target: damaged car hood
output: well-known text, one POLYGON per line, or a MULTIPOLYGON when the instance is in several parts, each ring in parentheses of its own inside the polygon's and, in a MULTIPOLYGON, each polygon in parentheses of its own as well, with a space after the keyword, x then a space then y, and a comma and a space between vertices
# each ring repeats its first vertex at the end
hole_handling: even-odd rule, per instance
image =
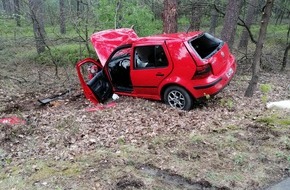
POLYGON ((112 53, 115 48, 121 45, 126 44, 138 38, 138 37, 134 30, 129 28, 123 28, 121 29, 114 29, 106 30, 94 33, 91 37, 91 41, 93 45, 99 59, 102 65, 104 66, 111 53, 112 53))

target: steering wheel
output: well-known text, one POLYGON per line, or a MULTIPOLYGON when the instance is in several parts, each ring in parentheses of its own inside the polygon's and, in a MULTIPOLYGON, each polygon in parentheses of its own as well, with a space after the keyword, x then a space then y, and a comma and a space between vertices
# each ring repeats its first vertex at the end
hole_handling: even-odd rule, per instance
POLYGON ((130 60, 129 59, 125 59, 120 62, 120 66, 124 67, 126 70, 130 65, 130 60))

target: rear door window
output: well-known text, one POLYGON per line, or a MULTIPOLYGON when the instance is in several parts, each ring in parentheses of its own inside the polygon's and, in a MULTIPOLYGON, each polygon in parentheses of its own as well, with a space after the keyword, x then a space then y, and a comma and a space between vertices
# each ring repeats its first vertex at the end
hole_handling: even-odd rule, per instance
POLYGON ((138 69, 151 68, 167 67, 168 65, 168 61, 163 48, 161 45, 152 45, 148 46, 139 46, 135 48, 134 53, 134 68, 138 69))

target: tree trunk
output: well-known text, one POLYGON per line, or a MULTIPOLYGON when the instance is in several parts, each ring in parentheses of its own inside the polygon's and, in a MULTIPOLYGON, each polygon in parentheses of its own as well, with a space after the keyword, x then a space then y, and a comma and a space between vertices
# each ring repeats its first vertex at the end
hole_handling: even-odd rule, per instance
POLYGON ((77 0, 76 11, 77 9, 77 15, 79 18, 80 12, 80 0, 77 0))
MULTIPOLYGON (((212 33, 210 34, 215 35, 215 31, 218 23, 218 13, 213 7, 212 5, 211 18, 209 33, 212 33)), ((220 4, 220 0, 215 0, 214 3, 215 5, 219 5, 220 4)))
POLYGON ((14 1, 12 0, 13 1, 9 0, 2 0, 3 8, 6 13, 7 14, 11 15, 15 12, 13 12, 14 8, 13 10, 14 6, 14 1))
POLYGON ((45 51, 45 36, 44 21, 43 16, 44 18, 44 7, 43 0, 29 0, 29 5, 31 17, 33 24, 33 28, 36 44, 37 53, 39 54, 45 51))
POLYGON ((260 67, 260 61, 262 53, 263 46, 264 40, 266 36, 267 28, 270 18, 272 9, 274 2, 274 0, 267 0, 266 3, 265 7, 264 5, 262 16, 260 28, 259 35, 254 55, 254 59, 252 65, 252 78, 246 91, 245 94, 246 97, 252 97, 257 86, 259 77, 260 67))
POLYGON ((163 20, 163 32, 166 33, 174 33, 178 31, 177 22, 177 0, 164 0, 163 20))
POLYGON ((190 29, 195 31, 200 30, 200 27, 201 23, 204 10, 204 3, 202 2, 199 1, 192 3, 191 17, 190 26, 189 30, 190 29))
POLYGON ((6 11, 7 9, 6 0, 2 0, 2 2, 3 10, 6 11))
POLYGON ((290 34, 290 20, 289 23, 287 35, 287 45, 285 50, 284 53, 282 64, 281 71, 284 71, 286 67, 288 58, 288 53, 290 49, 290 44, 289 40, 290 34))
MULTIPOLYGON (((245 24, 248 26, 249 30, 254 21, 256 9, 258 8, 256 8, 258 5, 258 1, 256 0, 250 0, 247 11, 246 19, 245 20, 245 24)), ((248 29, 243 29, 243 31, 240 39, 239 46, 237 47, 244 49, 247 47, 249 39, 249 34, 247 30, 248 29)))
POLYGON ((123 18, 121 13, 122 11, 122 2, 123 1, 119 0, 116 5, 115 14, 115 28, 121 28, 122 26, 121 22, 123 18))
POLYGON ((290 49, 290 43, 289 43, 286 48, 284 52, 284 54, 282 64, 281 71, 284 71, 286 67, 288 58, 288 53, 290 49))
POLYGON ((234 40, 237 24, 239 13, 241 9, 241 6, 242 0, 229 0, 228 3, 224 20, 223 28, 221 34, 221 39, 226 42, 227 42, 231 49, 234 43, 234 40))
POLYGON ((19 28, 21 26, 20 17, 20 5, 19 0, 14 0, 14 10, 15 16, 16 24, 19 28))
POLYGON ((66 25, 65 20, 66 22, 65 15, 65 1, 63 0, 59 0, 60 14, 60 32, 61 34, 65 34, 66 32, 66 25))

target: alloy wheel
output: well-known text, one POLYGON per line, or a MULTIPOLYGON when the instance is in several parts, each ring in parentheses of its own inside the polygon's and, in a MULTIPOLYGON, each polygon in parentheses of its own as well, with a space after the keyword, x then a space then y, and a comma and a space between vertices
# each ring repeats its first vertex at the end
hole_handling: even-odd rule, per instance
POLYGON ((171 91, 168 95, 168 101, 169 105, 175 108, 183 109, 185 105, 185 99, 184 95, 180 92, 176 90, 171 91))

